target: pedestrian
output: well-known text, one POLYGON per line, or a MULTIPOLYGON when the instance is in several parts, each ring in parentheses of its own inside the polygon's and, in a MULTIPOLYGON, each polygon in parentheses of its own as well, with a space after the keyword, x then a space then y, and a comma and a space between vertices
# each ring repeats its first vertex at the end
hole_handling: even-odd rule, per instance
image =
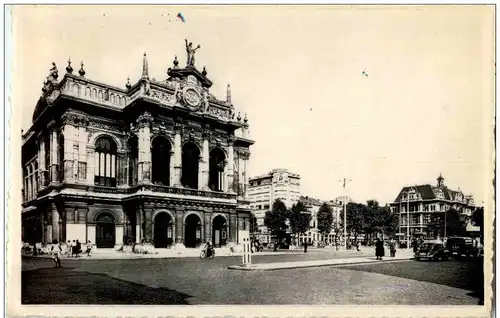
POLYGON ((74 239, 71 244, 71 257, 77 256, 76 255, 76 242, 74 239))
POLYGON ((307 241, 304 241, 303 248, 304 246, 304 253, 307 253, 307 249, 308 245, 307 241))
POLYGON ((278 246, 278 240, 275 240, 274 245, 274 250, 272 251, 277 252, 278 246))
POLYGON ((87 244, 86 252, 84 252, 88 255, 86 256, 90 256, 91 250, 92 252, 92 244, 90 240, 89 240, 87 244))
POLYGON ((391 257, 395 257, 396 251, 396 242, 392 239, 390 243, 390 255, 391 257))
POLYGON ((378 237, 375 246, 376 244, 376 259, 378 260, 382 260, 382 259, 385 255, 384 243, 378 237))
POLYGON ((356 248, 359 253, 360 250, 360 243, 358 239, 356 242, 356 248))
POLYGON ((57 240, 54 240, 52 244, 51 251, 52 257, 55 264, 55 267, 58 268, 62 267, 60 257, 60 253, 62 252, 62 248, 60 244, 59 244, 57 240))
POLYGON ((79 257, 79 254, 82 253, 81 246, 81 244, 77 238, 76 243, 76 257, 79 257))

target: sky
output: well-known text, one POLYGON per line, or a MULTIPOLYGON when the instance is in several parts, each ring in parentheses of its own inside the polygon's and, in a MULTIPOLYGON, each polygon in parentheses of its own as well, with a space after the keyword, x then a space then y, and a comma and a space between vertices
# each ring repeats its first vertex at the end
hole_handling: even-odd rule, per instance
POLYGON ((123 88, 129 75, 133 85, 141 75, 143 53, 147 52, 150 76, 162 81, 176 54, 182 66, 186 63, 184 38, 202 47, 196 54, 196 68, 206 67, 209 77, 214 83, 210 92, 224 100, 227 83, 231 83, 232 99, 237 111, 248 114, 251 138, 256 142, 252 147, 249 168, 249 176, 264 174, 275 168, 286 168, 301 175, 302 195, 328 200, 343 194, 341 179, 348 178, 346 192, 356 201, 375 199, 383 204, 394 201, 402 186, 429 183, 433 185, 441 172, 448 187, 474 195, 477 205, 491 197, 493 147, 494 99, 493 65, 494 12, 492 7, 451 6, 411 7, 312 6, 266 7, 225 6, 209 7, 165 6, 25 6, 14 9, 13 26, 13 78, 11 88, 15 127, 26 130, 30 127, 32 114, 52 62, 56 63, 62 77, 69 56, 76 73, 83 59, 87 78, 123 88), (179 11, 185 16, 185 23, 175 17, 179 11))

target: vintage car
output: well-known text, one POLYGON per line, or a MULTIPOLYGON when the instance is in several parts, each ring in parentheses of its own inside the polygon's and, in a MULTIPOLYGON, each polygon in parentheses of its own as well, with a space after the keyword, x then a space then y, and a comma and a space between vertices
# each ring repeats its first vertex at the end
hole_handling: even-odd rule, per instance
POLYGON ((464 258, 472 258, 478 256, 478 249, 474 246, 472 238, 466 237, 451 237, 447 239, 446 245, 446 249, 450 251, 450 257, 457 259, 464 258))
POLYGON ((447 252, 443 244, 441 243, 424 243, 419 246, 419 247, 416 253, 415 254, 415 258, 417 261, 426 259, 431 260, 447 260, 449 257, 447 252))

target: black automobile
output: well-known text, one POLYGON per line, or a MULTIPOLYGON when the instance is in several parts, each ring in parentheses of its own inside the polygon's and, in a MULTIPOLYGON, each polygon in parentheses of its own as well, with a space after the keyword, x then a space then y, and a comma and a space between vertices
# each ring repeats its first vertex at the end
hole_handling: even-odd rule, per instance
POLYGON ((477 257, 479 251, 475 248, 473 243, 473 239, 468 237, 451 237, 447 239, 446 245, 446 249, 450 251, 450 256, 454 258, 459 259, 463 257, 470 258, 477 257))
POLYGON ((419 247, 416 253, 415 254, 415 258, 417 261, 426 259, 431 260, 437 261, 440 260, 447 260, 448 258, 448 254, 443 244, 439 243, 424 243, 419 246, 419 247))

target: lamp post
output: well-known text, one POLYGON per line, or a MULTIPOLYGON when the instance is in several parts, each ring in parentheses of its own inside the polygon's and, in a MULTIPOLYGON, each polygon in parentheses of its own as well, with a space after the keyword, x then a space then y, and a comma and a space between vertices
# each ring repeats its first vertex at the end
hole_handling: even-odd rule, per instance
POLYGON ((344 194, 343 205, 344 227, 343 231, 344 233, 344 250, 347 250, 347 236, 346 217, 347 195, 346 186, 347 182, 353 180, 348 180, 345 178, 342 179, 344 180, 339 180, 342 182, 343 186, 344 194))

